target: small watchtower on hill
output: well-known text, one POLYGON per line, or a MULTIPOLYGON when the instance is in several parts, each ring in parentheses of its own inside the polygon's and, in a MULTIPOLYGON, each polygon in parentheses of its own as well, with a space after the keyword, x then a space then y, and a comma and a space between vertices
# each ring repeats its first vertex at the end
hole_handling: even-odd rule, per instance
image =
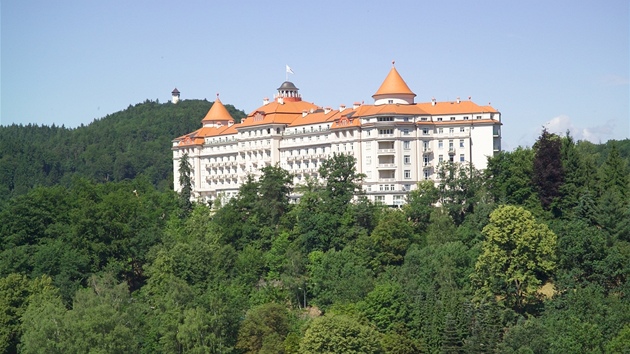
POLYGON ((176 87, 172 92, 172 102, 173 104, 177 104, 179 102, 180 98, 180 92, 176 87))

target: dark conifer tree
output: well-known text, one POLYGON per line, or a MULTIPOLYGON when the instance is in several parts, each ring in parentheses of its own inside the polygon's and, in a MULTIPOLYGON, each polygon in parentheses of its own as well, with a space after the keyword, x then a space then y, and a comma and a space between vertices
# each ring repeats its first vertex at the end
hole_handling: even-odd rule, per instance
POLYGON ((541 203, 544 208, 548 210, 552 207, 552 203, 560 196, 560 188, 564 182, 564 171, 562 166, 561 153, 561 139, 556 135, 548 132, 545 128, 534 146, 535 154, 533 164, 533 170, 532 181, 537 191, 541 203))

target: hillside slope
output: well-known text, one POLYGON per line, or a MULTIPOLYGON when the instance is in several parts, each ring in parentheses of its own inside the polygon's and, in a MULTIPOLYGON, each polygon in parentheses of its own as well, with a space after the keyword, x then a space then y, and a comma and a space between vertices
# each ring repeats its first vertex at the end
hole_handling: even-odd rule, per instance
MULTIPOLYGON (((132 179, 140 175, 146 176, 153 184, 162 188, 169 188, 172 184, 172 163, 170 147, 172 139, 197 129, 201 126, 201 121, 213 103, 205 100, 184 100, 177 104, 156 102, 147 100, 123 110, 106 116, 87 125, 72 129, 57 126, 15 125, 0 127, 0 201, 24 194, 36 186, 67 185, 75 174, 99 182, 132 179)), ((225 105, 231 115, 238 121, 246 115, 230 105, 225 105)))

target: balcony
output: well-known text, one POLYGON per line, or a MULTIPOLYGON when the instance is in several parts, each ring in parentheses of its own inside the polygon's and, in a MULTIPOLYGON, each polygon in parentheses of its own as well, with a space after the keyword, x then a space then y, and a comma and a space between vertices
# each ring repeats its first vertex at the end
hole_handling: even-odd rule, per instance
POLYGON ((395 152, 395 149, 391 148, 392 149, 387 148, 389 149, 378 149, 377 152, 379 154, 391 154, 395 152))
POLYGON ((432 149, 433 148, 427 147, 425 148, 423 148, 423 154, 429 154, 433 152, 432 149))
POLYGON ((379 178, 378 181, 381 182, 394 182, 397 180, 394 178, 379 178))
POLYGON ((381 163, 376 167, 379 169, 392 169, 396 168, 396 164, 394 163, 381 163))

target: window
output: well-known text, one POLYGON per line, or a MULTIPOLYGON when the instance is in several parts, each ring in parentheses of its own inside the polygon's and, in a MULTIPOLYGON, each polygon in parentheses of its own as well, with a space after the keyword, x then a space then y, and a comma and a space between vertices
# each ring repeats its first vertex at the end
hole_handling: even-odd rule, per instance
POLYGON ((380 135, 393 135, 393 129, 380 129, 379 132, 380 135))
POLYGON ((410 141, 403 141, 403 149, 408 150, 410 149, 410 141))
POLYGON ((421 121, 427 121, 428 119, 428 117, 421 117, 421 121))
POLYGON ((439 155, 438 159, 439 163, 443 162, 443 155, 439 155))
POLYGON ((411 186, 410 184, 406 184, 403 186, 403 190, 405 191, 409 191, 411 190, 411 186))
POLYGON ((370 142, 366 142, 365 145, 365 149, 367 150, 371 150, 371 144, 370 142))
POLYGON ((371 192, 371 188, 372 190, 371 186, 372 187, 371 185, 367 185, 367 192, 371 192))
POLYGON ((430 171, 424 171, 424 179, 427 180, 428 180, 430 175, 429 172, 430 171))
POLYGON ((366 159, 366 164, 369 165, 371 164, 371 156, 367 156, 366 159))
POLYGON ((385 196, 375 196, 375 202, 378 203, 384 203, 385 201, 385 196))
POLYGON ((443 128, 438 128, 438 132, 439 134, 443 134, 443 128))
POLYGON ((443 149, 443 142, 444 141, 440 140, 438 142, 438 147, 439 149, 443 149))
POLYGON ((405 128, 404 130, 403 128, 403 135, 409 135, 409 129, 405 128))
POLYGON ((444 119, 442 117, 438 117, 437 120, 437 121, 441 121, 444 119))
POLYGON ((423 166, 428 166, 429 164, 429 158, 428 156, 424 156, 423 161, 423 166))
POLYGON ((469 120, 469 117, 468 116, 464 116, 463 119, 465 120, 469 120))
POLYGON ((388 102, 388 104, 393 104, 393 100, 391 99, 389 99, 388 102))
POLYGON ((459 141, 459 146, 460 148, 464 148, 464 141, 465 140, 461 139, 459 141))
POLYGON ((460 154, 460 162, 465 162, 465 158, 464 154, 460 154))
POLYGON ((423 135, 428 135, 429 133, 429 129, 427 128, 423 128, 423 135))
POLYGON ((476 116, 476 119, 480 119, 483 117, 479 115, 480 116, 476 116))
POLYGON ((460 127, 460 131, 461 133, 465 132, 465 128, 464 127, 460 127))
POLYGON ((378 117, 377 120, 378 122, 393 121, 393 117, 378 117))
POLYGON ((404 117, 403 120, 405 122, 409 122, 409 117, 404 117))
POLYGON ((454 128, 452 127, 450 128, 449 129, 449 134, 452 135, 454 134, 454 128))
POLYGON ((451 122, 452 121, 456 120, 456 117, 450 117, 451 122))
POLYGON ((404 170, 404 178, 406 179, 410 179, 411 177, 411 170, 404 170))
POLYGON ((410 155, 404 155, 404 164, 407 165, 411 164, 411 160, 410 155))
POLYGON ((453 140, 449 140, 449 149, 450 151, 454 150, 454 144, 453 140))

